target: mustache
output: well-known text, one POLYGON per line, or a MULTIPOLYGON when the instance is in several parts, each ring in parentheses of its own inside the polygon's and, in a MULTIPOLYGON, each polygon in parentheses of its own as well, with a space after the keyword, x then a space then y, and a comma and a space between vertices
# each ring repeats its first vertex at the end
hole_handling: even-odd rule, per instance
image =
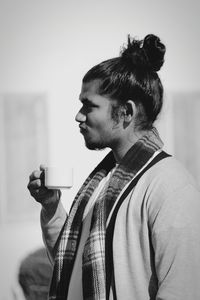
POLYGON ((86 130, 87 128, 88 127, 84 124, 79 124, 79 128, 82 130, 86 130))

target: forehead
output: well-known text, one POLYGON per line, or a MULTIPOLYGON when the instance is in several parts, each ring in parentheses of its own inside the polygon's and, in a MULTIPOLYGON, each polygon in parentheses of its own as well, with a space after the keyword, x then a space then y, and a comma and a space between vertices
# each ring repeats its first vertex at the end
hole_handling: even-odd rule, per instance
POLYGON ((98 92, 101 81, 99 80, 93 80, 88 82, 82 83, 80 98, 80 99, 85 98, 90 96, 99 95, 99 93, 98 92))
POLYGON ((80 94, 79 99, 82 103, 85 102, 90 102, 100 106, 105 106, 115 105, 119 102, 115 99, 110 98, 108 95, 100 95, 99 93, 99 89, 101 82, 101 80, 97 79, 91 81, 82 83, 81 93, 80 94))

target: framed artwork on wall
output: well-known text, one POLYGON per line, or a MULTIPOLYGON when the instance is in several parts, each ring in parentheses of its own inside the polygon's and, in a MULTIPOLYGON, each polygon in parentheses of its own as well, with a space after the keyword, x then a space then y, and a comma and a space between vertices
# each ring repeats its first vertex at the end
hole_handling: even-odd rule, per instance
POLYGON ((1 164, 0 173, 0 224, 13 221, 28 220, 34 217, 38 212, 38 205, 32 199, 27 189, 28 179, 31 172, 38 167, 39 164, 46 161, 48 156, 48 129, 47 116, 46 95, 42 94, 5 94, 0 96, 0 160, 1 164))

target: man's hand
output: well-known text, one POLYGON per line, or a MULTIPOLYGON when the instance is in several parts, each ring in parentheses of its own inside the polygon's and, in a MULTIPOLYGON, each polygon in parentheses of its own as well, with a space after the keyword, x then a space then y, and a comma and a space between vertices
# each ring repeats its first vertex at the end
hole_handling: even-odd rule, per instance
POLYGON ((60 194, 61 194, 60 190, 54 189, 47 189, 44 184, 44 172, 45 166, 41 165, 39 170, 37 170, 33 171, 29 177, 29 182, 27 186, 32 196, 38 202, 46 209, 52 209, 52 206, 58 206, 55 204, 58 204, 60 198, 60 194))

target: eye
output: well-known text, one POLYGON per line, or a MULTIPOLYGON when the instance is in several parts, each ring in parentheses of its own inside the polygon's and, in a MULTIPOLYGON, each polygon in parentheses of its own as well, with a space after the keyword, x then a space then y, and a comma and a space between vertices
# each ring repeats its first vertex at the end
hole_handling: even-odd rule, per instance
POLYGON ((89 112, 98 106, 93 103, 89 101, 83 101, 82 105, 83 103, 83 109, 87 111, 88 112, 89 112))

